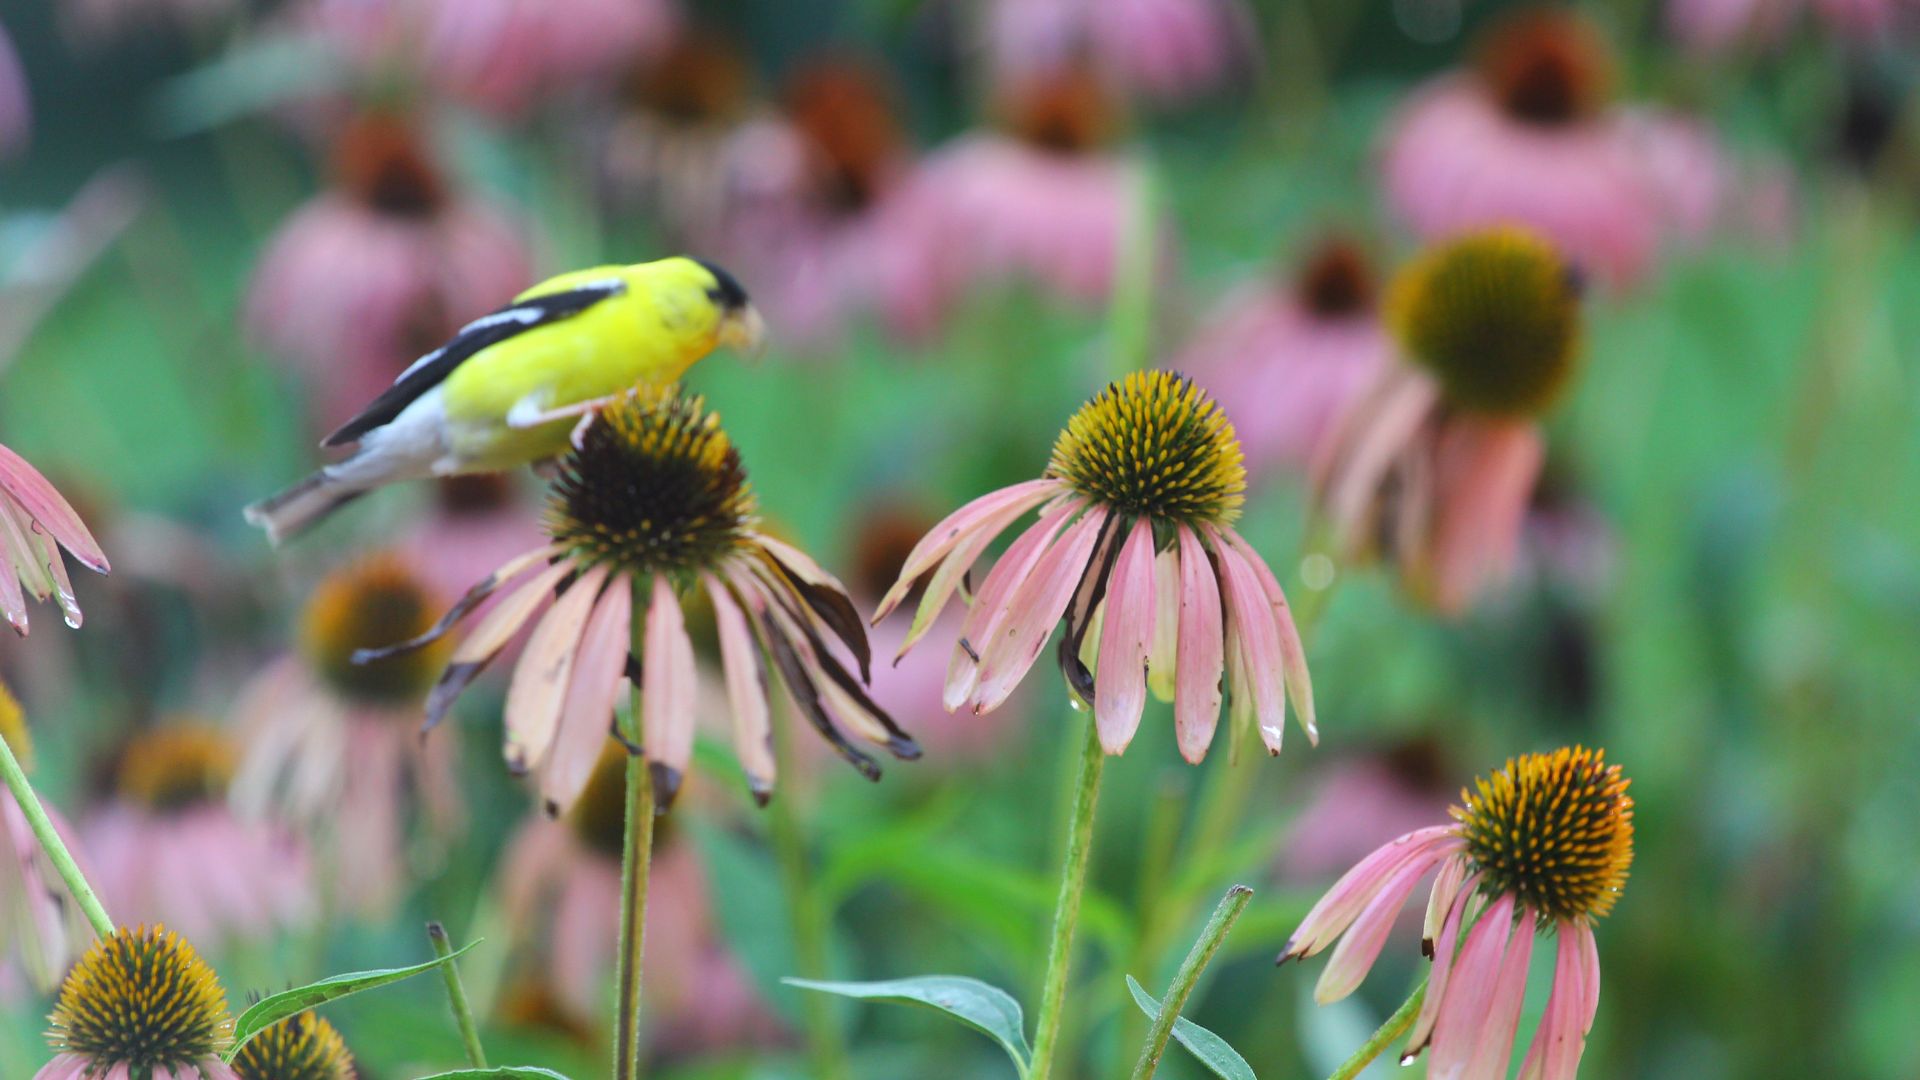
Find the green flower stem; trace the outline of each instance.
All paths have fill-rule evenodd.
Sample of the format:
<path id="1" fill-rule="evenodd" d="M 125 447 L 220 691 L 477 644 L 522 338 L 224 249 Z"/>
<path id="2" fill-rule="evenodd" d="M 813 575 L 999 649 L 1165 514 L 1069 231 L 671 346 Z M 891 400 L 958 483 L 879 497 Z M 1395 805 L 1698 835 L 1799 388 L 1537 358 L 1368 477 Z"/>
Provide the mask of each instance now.
<path id="1" fill-rule="evenodd" d="M 805 979 L 823 980 L 831 977 L 828 967 L 828 921 L 810 871 L 804 832 L 791 793 L 775 795 L 768 807 L 771 837 L 788 901 L 798 974 Z M 805 994 L 802 1003 L 812 1066 L 811 1075 L 821 1080 L 843 1080 L 850 1075 L 845 1042 L 837 1022 L 832 999 L 822 994 Z M 774 723 L 773 736 L 777 772 L 783 776 L 792 776 L 791 723 Z"/>
<path id="2" fill-rule="evenodd" d="M 437 921 L 427 923 L 427 931 L 434 954 L 445 962 L 440 968 L 446 987 L 454 1019 L 461 1036 L 469 1064 L 480 1070 L 488 1067 L 484 1051 L 470 1005 L 455 962 L 448 959 L 453 951 L 448 935 L 443 925 Z"/>
<path id="3" fill-rule="evenodd" d="M 41 802 L 29 783 L 23 768 L 4 738 L 0 738 L 0 776 L 18 803 L 43 851 L 98 936 L 105 939 L 115 933 L 115 926 L 56 829 Z"/>
<path id="4" fill-rule="evenodd" d="M 1353 1080 L 1386 1049 L 1388 1045 L 1405 1034 L 1414 1022 L 1421 1008 L 1428 986 L 1427 980 L 1423 979 L 1406 1001 L 1388 1018 L 1358 1050 L 1330 1074 L 1329 1080 Z"/>
<path id="5" fill-rule="evenodd" d="M 1088 716 L 1081 760 L 1076 776 L 1067 843 L 1036 1026 L 1033 1057 L 1029 1080 L 1048 1080 L 1060 1032 L 1073 938 L 1078 920 L 1091 848 L 1094 815 L 1106 755 L 1100 744 L 1096 726 Z"/>
<path id="6" fill-rule="evenodd" d="M 629 754 L 626 769 L 626 799 L 623 838 L 620 916 L 616 962 L 617 1005 L 613 1076 L 618 1080 L 636 1080 L 642 1074 L 640 1021 L 646 908 L 651 862 L 656 801 L 649 761 L 644 754 Z M 641 654 L 645 604 L 641 584 L 634 583 L 633 653 Z M 636 684 L 632 693 L 632 708 L 625 731 L 629 743 L 641 743 L 641 691 Z"/>
<path id="7" fill-rule="evenodd" d="M 1252 889 L 1236 884 L 1224 896 L 1173 978 L 1132 1073 L 1132 1080 L 1150 1080 L 1166 1048 L 1177 1020 L 1200 976 L 1220 946 L 1225 936 L 1253 896 Z"/>

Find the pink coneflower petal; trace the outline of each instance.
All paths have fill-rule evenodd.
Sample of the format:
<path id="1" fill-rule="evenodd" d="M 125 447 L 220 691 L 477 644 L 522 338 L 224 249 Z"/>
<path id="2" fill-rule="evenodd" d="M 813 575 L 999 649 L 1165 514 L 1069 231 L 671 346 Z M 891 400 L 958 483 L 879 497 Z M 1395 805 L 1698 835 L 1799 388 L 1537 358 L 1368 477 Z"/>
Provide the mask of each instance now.
<path id="1" fill-rule="evenodd" d="M 1291 610 L 1277 579 L 1266 563 L 1238 533 L 1230 529 L 1221 529 L 1218 534 L 1240 554 L 1259 582 L 1273 612 L 1281 659 L 1281 670 L 1286 694 L 1295 711 L 1296 719 L 1311 742 L 1317 746 L 1318 735 L 1310 675 L 1301 638 L 1291 615 Z"/>
<path id="2" fill-rule="evenodd" d="M 1528 969 L 1535 939 L 1531 918 L 1526 918 L 1514 931 L 1509 939 L 1486 1014 L 1475 1037 L 1472 1056 L 1461 1076 L 1470 1080 L 1506 1080 L 1514 1041 L 1524 1000 Z"/>
<path id="3" fill-rule="evenodd" d="M 509 770 L 519 774 L 540 766 L 551 750 L 582 633 L 596 599 L 609 574 L 604 566 L 586 570 L 550 608 L 538 623 L 514 669 L 504 709 L 505 742 L 504 754 Z"/>
<path id="4" fill-rule="evenodd" d="M 1431 539 L 1430 584 L 1435 606 L 1444 612 L 1462 611 L 1483 581 L 1504 577 L 1514 560 L 1522 522 L 1544 459 L 1544 445 L 1533 425 L 1460 416 L 1446 427 L 1438 448 L 1437 505 L 1442 508 Z"/>
<path id="5" fill-rule="evenodd" d="M 1405 834 L 1376 849 L 1339 879 L 1307 915 L 1293 935 L 1282 958 L 1303 958 L 1317 954 L 1348 928 L 1369 903 L 1403 866 L 1449 852 L 1461 843 L 1451 826 L 1434 826 Z"/>
<path id="6" fill-rule="evenodd" d="M 1136 520 L 1120 552 L 1109 579 L 1095 678 L 1094 712 L 1100 740 L 1107 754 L 1121 754 L 1132 739 L 1143 714 L 1146 696 L 1145 665 L 1155 629 L 1154 543 L 1151 523 L 1145 517 Z"/>
<path id="7" fill-rule="evenodd" d="M 1465 1074 L 1494 1003 L 1504 967 L 1503 960 L 1513 934 L 1515 901 L 1511 894 L 1501 894 L 1480 917 L 1467 936 L 1448 981 L 1433 1035 L 1429 1073 L 1436 1080 L 1460 1080 Z M 1522 933 L 1531 934 L 1530 928 L 1523 928 Z"/>
<path id="8" fill-rule="evenodd" d="M 1110 510 L 1092 509 L 1072 524 L 1038 561 L 1032 573 L 1008 601 L 1005 620 L 991 630 L 991 640 L 981 644 L 980 674 L 969 705 L 976 712 L 988 712 L 1003 702 L 1040 655 L 1055 625 L 1059 623 L 1074 595 Z"/>
<path id="9" fill-rule="evenodd" d="M 888 614 L 904 599 L 918 579 L 933 568 L 964 539 L 1004 515 L 1006 521 L 992 532 L 997 532 L 1026 510 L 1039 505 L 1063 488 L 1058 480 L 1039 479 L 1024 482 L 986 494 L 966 504 L 945 518 L 914 547 L 903 564 L 897 581 L 882 599 L 871 621 L 877 622 Z"/>
<path id="10" fill-rule="evenodd" d="M 1175 714 L 1177 743 L 1184 759 L 1196 764 L 1203 759 L 1217 726 L 1221 701 L 1220 680 L 1224 663 L 1221 600 L 1211 563 L 1201 543 L 1191 528 L 1183 524 L 1177 529 L 1180 587 Z"/>
<path id="11" fill-rule="evenodd" d="M 1253 693 L 1253 714 L 1262 740 L 1271 755 L 1281 753 L 1285 716 L 1283 675 L 1284 665 L 1275 614 L 1255 573 L 1239 550 L 1223 540 L 1218 532 L 1208 529 L 1219 564 L 1223 596 L 1228 617 L 1240 641 L 1247 672 L 1246 678 Z"/>
<path id="12" fill-rule="evenodd" d="M 1403 1066 L 1427 1046 L 1431 1038 L 1450 984 L 1460 935 L 1467 917 L 1468 901 L 1474 894 L 1481 876 L 1475 874 L 1463 882 L 1455 892 L 1456 899 L 1448 906 L 1435 946 L 1432 970 L 1429 976 L 1427 993 L 1410 1033 L 1401 1060 Z M 1464 864 L 1464 859 L 1456 857 L 1452 862 Z"/>
<path id="13" fill-rule="evenodd" d="M 1430 957 L 1434 954 L 1434 946 L 1468 874 L 1468 865 L 1465 859 L 1456 855 L 1444 861 L 1430 893 L 1423 925 L 1423 947 Z"/>
<path id="14" fill-rule="evenodd" d="M 757 799 L 771 794 L 776 772 L 764 675 L 748 622 L 726 586 L 711 575 L 703 575 L 704 586 L 713 606 L 732 721 L 736 754 Z"/>
<path id="15" fill-rule="evenodd" d="M 1162 702 L 1172 702 L 1176 695 L 1176 687 L 1181 584 L 1179 550 L 1177 541 L 1155 554 L 1153 564 L 1154 594 L 1154 617 L 1153 632 L 1147 658 L 1148 686 L 1153 695 Z"/>
<path id="16" fill-rule="evenodd" d="M 625 686 L 622 676 L 631 647 L 632 591 L 621 578 L 602 591 L 581 635 L 550 759 L 541 779 L 541 793 L 550 813 L 557 814 L 560 807 L 570 806 L 584 789 L 609 733 L 616 704 Z"/>
<path id="17" fill-rule="evenodd" d="M 694 655 L 677 599 L 665 574 L 655 575 L 645 626 L 643 685 L 644 743 L 649 760 L 656 768 L 661 803 L 669 804 L 690 764 L 693 745 L 697 679 Z"/>
<path id="18" fill-rule="evenodd" d="M 77 1080 L 84 1077 L 91 1063 L 86 1059 L 71 1053 L 63 1053 L 57 1055 L 35 1073 L 34 1080 Z"/>
<path id="19" fill-rule="evenodd" d="M 1445 855 L 1442 850 L 1433 850 L 1400 866 L 1382 885 L 1341 938 L 1315 987 L 1315 1001 L 1323 1005 L 1345 998 L 1360 984 L 1383 948 L 1388 934 L 1418 882 Z"/>
<path id="20" fill-rule="evenodd" d="M 925 633 L 961 584 L 974 563 L 998 535 L 1033 507 L 1023 500 L 1003 507 L 960 539 L 940 562 L 929 579 L 911 626 L 896 655 L 901 655 Z M 1041 521 L 1051 521 L 1056 531 L 1062 515 L 1043 512 Z M 1015 553 L 1010 549 L 996 565 L 995 572 Z M 983 590 L 975 604 L 976 608 L 995 609 L 980 604 L 986 594 Z M 1017 562 L 1009 566 L 1009 573 L 1022 564 Z M 1032 551 L 1032 545 L 1021 548 L 1023 554 Z M 885 607 L 875 617 L 876 623 L 885 613 Z M 1037 527 L 1030 527 L 1026 533 L 1033 533 Z"/>
<path id="21" fill-rule="evenodd" d="M 1557 924 L 1557 947 L 1553 987 L 1541 1022 L 1519 1072 L 1519 1080 L 1573 1080 L 1584 1049 L 1585 1035 L 1591 1023 L 1591 1006 L 1597 1003 L 1597 967 L 1591 954 L 1591 930 L 1583 924 L 1564 922 Z"/>
<path id="22" fill-rule="evenodd" d="M 983 652 L 1007 617 L 1009 601 L 1025 583 L 1071 515 L 1080 509 L 1081 503 L 1070 500 L 1041 515 L 1039 520 L 1022 533 L 994 564 L 974 598 L 963 624 L 952 657 L 942 703 L 949 712 L 957 710 L 972 696 L 983 668 Z"/>
<path id="23" fill-rule="evenodd" d="M 110 568 L 106 557 L 75 511 L 51 484 L 37 470 L 9 448 L 0 444 L 0 492 L 14 500 L 62 546 L 84 565 L 98 573 L 107 573 Z"/>
<path id="24" fill-rule="evenodd" d="M 1395 459 L 1433 409 L 1439 388 L 1422 374 L 1397 368 L 1388 372 L 1374 392 L 1361 399 L 1335 429 L 1334 438 L 1328 441 L 1331 452 L 1318 458 L 1313 471 L 1315 487 L 1326 493 L 1323 502 L 1330 523 L 1338 533 L 1349 535 L 1361 528 L 1368 508 Z"/>

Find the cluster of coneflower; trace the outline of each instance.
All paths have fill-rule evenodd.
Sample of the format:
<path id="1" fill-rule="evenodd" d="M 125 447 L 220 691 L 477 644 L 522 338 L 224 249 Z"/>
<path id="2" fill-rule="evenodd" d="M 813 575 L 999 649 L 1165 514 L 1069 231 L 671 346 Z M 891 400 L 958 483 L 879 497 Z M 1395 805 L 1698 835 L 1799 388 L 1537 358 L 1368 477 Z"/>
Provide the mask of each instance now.
<path id="1" fill-rule="evenodd" d="M 867 744 L 909 761 L 921 750 L 868 693 L 872 649 L 848 590 L 805 552 L 761 530 L 743 460 L 713 411 L 673 387 L 643 387 L 603 410 L 560 464 L 548 496 L 544 541 L 500 565 L 432 624 L 420 589 L 378 565 L 317 600 L 308 623 L 314 670 L 357 709 L 403 708 L 424 693 L 430 728 L 484 669 L 524 638 L 506 693 L 504 758 L 512 772 L 534 776 L 545 808 L 559 816 L 583 794 L 612 737 L 631 755 L 625 855 L 644 858 L 653 810 L 671 806 L 691 768 L 699 677 L 684 604 L 696 595 L 710 611 L 735 751 L 755 800 L 772 799 L 777 772 L 773 725 L 785 702 L 864 776 L 880 776 Z M 1224 708 L 1231 747 L 1257 740 L 1278 755 L 1289 705 L 1310 740 L 1318 736 L 1304 644 L 1277 575 L 1233 526 L 1247 490 L 1240 443 L 1221 406 L 1187 377 L 1155 369 L 1128 374 L 1096 393 L 1067 421 L 1041 477 L 983 495 L 953 512 L 915 545 L 873 619 L 919 595 L 905 653 L 958 595 L 970 604 L 951 648 L 945 707 L 980 714 L 1002 705 L 1060 632 L 1055 659 L 1068 695 L 1093 714 L 1076 829 L 1089 829 L 1101 756 L 1123 753 L 1141 725 L 1150 693 L 1172 703 L 1173 740 L 1188 762 L 1205 756 Z M 1413 588 L 1441 608 L 1458 608 L 1504 560 L 1541 456 L 1534 422 L 1568 387 L 1579 344 L 1578 277 L 1543 238 L 1499 228 L 1443 243 L 1409 266 L 1389 294 L 1387 310 L 1403 356 L 1333 429 L 1316 474 L 1321 513 L 1352 555 L 1385 549 Z M 1612 908 L 1632 858 L 1631 804 L 1617 766 L 1578 748 L 1514 758 L 1464 793 L 1454 821 L 1393 840 L 1340 881 L 1302 925 L 1282 957 L 1307 957 L 1339 941 L 1316 995 L 1331 1001 L 1358 985 L 1418 881 L 1435 873 L 1423 943 L 1434 967 L 1407 1052 L 1431 1046 L 1436 1076 L 1504 1076 L 1537 933 L 1557 938 L 1554 990 L 1521 1075 L 1571 1077 L 1598 1000 L 1592 922 Z M 337 1034 L 311 1015 L 290 1020 L 231 1055 L 225 993 L 183 939 L 159 929 L 114 930 L 94 924 L 100 936 L 66 977 L 53 1018 L 54 1059 L 38 1080 L 92 1077 L 346 1077 L 351 1069 Z M 75 610 L 54 541 L 99 570 L 106 562 L 57 492 L 11 453 L 0 453 L 0 522 L 31 538 L 0 595 L 22 628 L 19 581 Z M 1041 1017 L 1042 1054 L 1049 1050 L 1066 973 L 1064 952 L 1051 966 Z M 412 635 L 386 647 L 347 649 L 373 634 L 364 620 Z M 37 903 L 54 893 L 30 843 L 23 850 Z M 973 572 L 1002 533 L 1021 529 L 976 583 Z M 1064 941 L 1070 945 L 1075 904 L 1062 903 Z M 1062 894 L 1078 896 L 1083 850 Z M 630 723 L 619 714 L 630 687 L 637 694 Z M 474 626 L 451 646 L 443 639 L 465 621 Z"/>

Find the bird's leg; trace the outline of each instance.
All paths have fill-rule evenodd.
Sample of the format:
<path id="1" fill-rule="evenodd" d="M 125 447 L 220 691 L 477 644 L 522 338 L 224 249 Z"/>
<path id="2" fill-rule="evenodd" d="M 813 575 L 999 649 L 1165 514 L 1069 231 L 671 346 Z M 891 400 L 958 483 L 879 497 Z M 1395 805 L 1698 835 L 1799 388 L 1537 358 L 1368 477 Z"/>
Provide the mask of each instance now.
<path id="1" fill-rule="evenodd" d="M 507 415 L 508 426 L 514 428 L 529 428 L 564 419 L 579 418 L 569 438 L 576 449 L 582 446 L 586 433 L 601 409 L 632 395 L 632 390 L 615 394 L 568 404 L 550 409 L 540 408 L 531 397 L 523 400 L 510 409 Z"/>

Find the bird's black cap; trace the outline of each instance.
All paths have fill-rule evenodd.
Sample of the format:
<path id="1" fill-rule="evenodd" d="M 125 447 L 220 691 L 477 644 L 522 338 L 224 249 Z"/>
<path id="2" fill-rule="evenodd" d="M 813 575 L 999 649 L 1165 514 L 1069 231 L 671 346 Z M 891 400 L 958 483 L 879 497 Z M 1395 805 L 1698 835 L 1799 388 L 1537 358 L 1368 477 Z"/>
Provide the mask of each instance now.
<path id="1" fill-rule="evenodd" d="M 697 258 L 692 260 L 705 269 L 714 277 L 716 284 L 708 293 L 709 297 L 726 309 L 733 310 L 746 307 L 750 301 L 748 294 L 736 278 L 724 269 L 713 263 Z"/>

